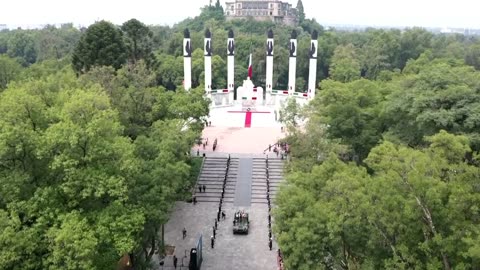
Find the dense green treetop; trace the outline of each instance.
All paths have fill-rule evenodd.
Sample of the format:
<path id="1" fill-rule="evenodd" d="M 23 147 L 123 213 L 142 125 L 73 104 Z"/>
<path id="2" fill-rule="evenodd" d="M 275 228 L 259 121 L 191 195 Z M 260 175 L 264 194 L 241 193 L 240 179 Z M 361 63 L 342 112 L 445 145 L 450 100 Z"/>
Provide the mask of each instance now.
<path id="1" fill-rule="evenodd" d="M 84 73 L 90 70 L 94 66 L 111 66 L 118 70 L 126 62 L 127 56 L 127 51 L 121 30 L 109 22 L 101 21 L 90 26 L 81 37 L 72 55 L 72 61 L 73 67 L 77 73 Z"/>
<path id="2" fill-rule="evenodd" d="M 8 83 L 7 89 L 0 94 L 0 228 L 0 269 L 112 269 L 124 254 L 131 254 L 137 269 L 147 269 L 154 253 L 162 244 L 159 233 L 161 226 L 167 222 L 170 209 L 173 203 L 189 186 L 190 169 L 189 158 L 185 155 L 198 137 L 203 127 L 202 118 L 208 114 L 208 103 L 203 97 L 201 90 L 171 92 L 156 86 L 156 75 L 147 68 L 143 60 L 115 71 L 113 67 L 94 67 L 87 73 L 77 78 L 72 68 L 53 60 L 35 64 L 24 70 L 25 79 Z"/>

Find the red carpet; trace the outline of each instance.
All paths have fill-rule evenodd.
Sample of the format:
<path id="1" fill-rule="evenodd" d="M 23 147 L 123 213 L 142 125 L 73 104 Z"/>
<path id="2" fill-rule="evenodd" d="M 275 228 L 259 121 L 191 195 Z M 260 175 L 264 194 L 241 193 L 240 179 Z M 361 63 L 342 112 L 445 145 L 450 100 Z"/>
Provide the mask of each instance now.
<path id="1" fill-rule="evenodd" d="M 245 122 L 245 126 L 246 128 L 250 128 L 251 126 L 252 112 L 246 112 Z"/>

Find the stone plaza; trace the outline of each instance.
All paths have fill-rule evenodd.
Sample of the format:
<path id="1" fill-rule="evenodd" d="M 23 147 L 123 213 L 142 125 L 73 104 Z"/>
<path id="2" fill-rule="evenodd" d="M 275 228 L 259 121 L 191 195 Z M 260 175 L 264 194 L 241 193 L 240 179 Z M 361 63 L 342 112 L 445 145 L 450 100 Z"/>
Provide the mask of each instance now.
<path id="1" fill-rule="evenodd" d="M 268 165 L 269 175 L 270 195 L 273 201 L 282 181 L 283 160 L 272 151 L 268 152 L 268 146 L 274 144 L 286 135 L 281 131 L 281 125 L 275 118 L 273 110 L 266 108 L 257 109 L 266 113 L 254 113 L 249 116 L 239 108 L 228 107 L 212 109 L 208 120 L 212 124 L 205 128 L 202 135 L 204 142 L 207 137 L 209 142 L 204 149 L 202 145 L 193 147 L 191 155 L 205 155 L 203 166 L 197 185 L 206 186 L 206 192 L 201 192 L 195 187 L 196 204 L 184 202 L 177 202 L 165 227 L 165 244 L 174 247 L 174 254 L 178 258 L 177 269 L 188 269 L 191 248 L 195 247 L 200 237 L 202 237 L 202 263 L 200 269 L 219 270 L 229 269 L 244 270 L 277 270 L 277 245 L 273 234 L 272 251 L 269 247 L 269 238 L 266 169 Z M 240 209 L 249 213 L 249 233 L 245 235 L 233 234 L 233 214 Z M 222 186 L 226 174 L 225 194 L 221 209 L 226 213 L 226 219 L 218 222 L 213 249 L 211 245 L 211 239 L 220 201 Z M 173 269 L 173 255 L 169 255 L 162 259 L 164 264 L 160 266 L 158 257 L 154 258 L 157 269 Z M 219 147 L 213 152 L 212 145 L 217 138 Z M 226 166 L 229 154 L 231 162 L 227 172 Z M 249 127 L 244 127 L 245 121 L 252 121 Z M 184 227 L 187 232 L 186 238 L 181 234 Z"/>

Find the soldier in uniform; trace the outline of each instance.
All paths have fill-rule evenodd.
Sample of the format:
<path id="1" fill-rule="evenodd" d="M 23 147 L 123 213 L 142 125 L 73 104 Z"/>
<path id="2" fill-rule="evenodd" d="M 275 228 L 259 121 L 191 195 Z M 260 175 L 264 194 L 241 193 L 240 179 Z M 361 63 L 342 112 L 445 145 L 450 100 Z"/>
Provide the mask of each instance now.
<path id="1" fill-rule="evenodd" d="M 177 258 L 174 254 L 173 259 L 173 263 L 175 270 L 177 266 L 177 264 L 178 259 Z"/>

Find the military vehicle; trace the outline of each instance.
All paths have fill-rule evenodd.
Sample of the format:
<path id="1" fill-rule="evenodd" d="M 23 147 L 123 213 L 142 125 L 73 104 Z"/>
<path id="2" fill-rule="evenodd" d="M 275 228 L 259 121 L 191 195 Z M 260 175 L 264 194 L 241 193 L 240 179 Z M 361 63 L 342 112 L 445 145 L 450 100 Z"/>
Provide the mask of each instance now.
<path id="1" fill-rule="evenodd" d="M 235 212 L 234 216 L 233 225 L 233 233 L 236 234 L 248 234 L 249 226 L 249 218 L 248 213 L 243 210 Z"/>

